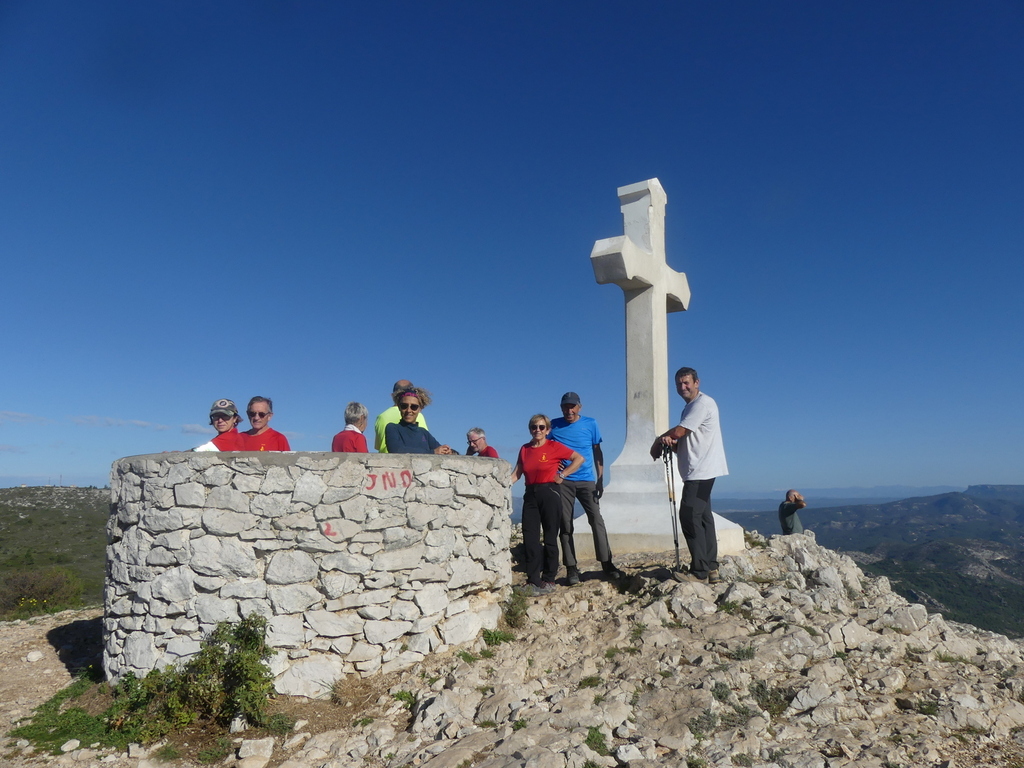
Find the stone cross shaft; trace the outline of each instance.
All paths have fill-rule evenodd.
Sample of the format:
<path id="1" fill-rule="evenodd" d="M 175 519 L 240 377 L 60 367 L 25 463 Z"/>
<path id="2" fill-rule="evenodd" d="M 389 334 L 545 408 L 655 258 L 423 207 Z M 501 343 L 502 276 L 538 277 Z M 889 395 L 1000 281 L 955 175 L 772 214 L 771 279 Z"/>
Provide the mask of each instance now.
<path id="1" fill-rule="evenodd" d="M 591 261 L 597 282 L 601 284 L 614 283 L 624 291 L 626 322 L 627 427 L 625 445 L 619 459 L 640 459 L 650 463 L 649 448 L 656 433 L 667 428 L 669 422 L 667 381 L 668 377 L 667 348 L 667 313 L 686 310 L 689 304 L 690 292 L 686 275 L 675 271 L 666 264 L 664 228 L 664 220 L 667 195 L 657 178 L 618 188 L 625 235 L 596 241 L 591 254 Z"/>

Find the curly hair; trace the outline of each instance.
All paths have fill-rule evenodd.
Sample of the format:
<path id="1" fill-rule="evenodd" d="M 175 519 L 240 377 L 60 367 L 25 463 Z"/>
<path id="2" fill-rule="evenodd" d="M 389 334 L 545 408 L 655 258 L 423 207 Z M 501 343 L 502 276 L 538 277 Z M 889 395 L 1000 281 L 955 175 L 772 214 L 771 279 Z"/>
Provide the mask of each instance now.
<path id="1" fill-rule="evenodd" d="M 393 393 L 392 397 L 395 404 L 397 406 L 401 398 L 405 396 L 413 395 L 417 397 L 420 403 L 421 409 L 426 407 L 431 404 L 432 400 L 430 394 L 427 390 L 417 387 L 416 387 Z"/>

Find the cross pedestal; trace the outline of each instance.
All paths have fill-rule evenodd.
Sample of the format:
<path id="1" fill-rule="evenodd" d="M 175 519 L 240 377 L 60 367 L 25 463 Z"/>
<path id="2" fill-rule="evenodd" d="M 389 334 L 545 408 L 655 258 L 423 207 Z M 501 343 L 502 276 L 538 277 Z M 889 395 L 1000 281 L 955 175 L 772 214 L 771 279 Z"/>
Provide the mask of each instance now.
<path id="1" fill-rule="evenodd" d="M 649 451 L 654 438 L 675 422 L 669 410 L 667 342 L 667 313 L 686 310 L 691 296 L 686 275 L 668 267 L 665 256 L 664 218 L 667 195 L 657 178 L 618 188 L 625 235 L 596 241 L 590 257 L 597 283 L 618 285 L 624 291 L 626 326 L 626 441 L 620 454 L 605 472 L 605 491 L 600 503 L 614 553 L 672 550 L 672 514 L 678 514 L 670 505 L 663 461 L 652 461 Z M 716 515 L 720 554 L 735 554 L 743 549 L 742 528 Z M 593 553 L 593 543 L 589 532 L 576 535 L 577 554 Z M 677 504 L 683 483 L 676 473 Z M 685 561 L 685 544 L 679 538 Z"/>

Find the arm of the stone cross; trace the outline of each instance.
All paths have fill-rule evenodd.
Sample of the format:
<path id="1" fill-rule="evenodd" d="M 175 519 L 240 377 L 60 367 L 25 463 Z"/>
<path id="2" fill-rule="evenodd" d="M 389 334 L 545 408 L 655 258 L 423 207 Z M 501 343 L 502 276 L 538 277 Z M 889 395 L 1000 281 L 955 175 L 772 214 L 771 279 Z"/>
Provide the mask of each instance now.
<path id="1" fill-rule="evenodd" d="M 652 285 L 651 281 L 643 276 L 648 270 L 651 255 L 639 248 L 625 235 L 596 241 L 591 254 L 591 261 L 596 280 L 600 284 L 615 284 L 626 290 L 642 289 Z"/>
<path id="2" fill-rule="evenodd" d="M 675 271 L 666 264 L 663 268 L 663 282 L 666 292 L 666 311 L 670 313 L 687 310 L 691 296 L 687 278 L 685 273 Z"/>

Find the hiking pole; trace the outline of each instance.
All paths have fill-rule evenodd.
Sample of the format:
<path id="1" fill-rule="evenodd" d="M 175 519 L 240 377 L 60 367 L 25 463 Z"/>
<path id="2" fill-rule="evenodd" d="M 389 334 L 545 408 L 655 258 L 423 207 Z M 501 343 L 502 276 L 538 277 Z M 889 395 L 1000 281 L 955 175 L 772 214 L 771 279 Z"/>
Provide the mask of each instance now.
<path id="1" fill-rule="evenodd" d="M 673 452 L 666 447 L 663 447 L 662 457 L 665 464 L 666 474 L 670 505 L 670 513 L 672 521 L 675 550 L 676 573 L 682 572 L 679 545 L 679 523 L 677 517 L 677 512 L 675 496 L 675 474 L 673 466 Z"/>

